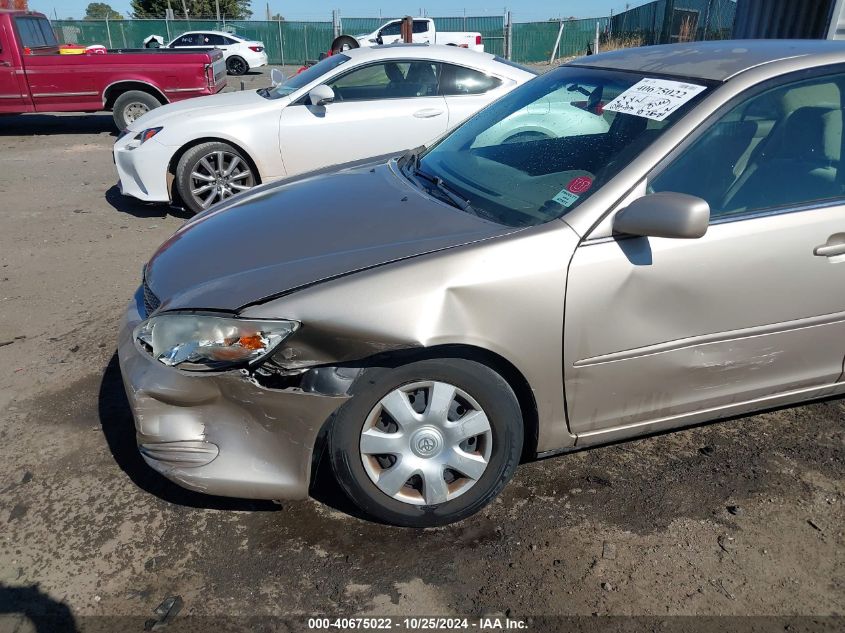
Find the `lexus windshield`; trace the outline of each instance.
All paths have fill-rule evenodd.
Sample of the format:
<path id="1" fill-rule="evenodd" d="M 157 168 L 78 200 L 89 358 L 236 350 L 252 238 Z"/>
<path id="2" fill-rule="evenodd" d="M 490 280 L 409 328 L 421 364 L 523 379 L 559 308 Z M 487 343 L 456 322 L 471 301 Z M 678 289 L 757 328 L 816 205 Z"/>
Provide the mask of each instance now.
<path id="1" fill-rule="evenodd" d="M 706 83 L 684 79 L 653 78 L 648 75 L 568 66 L 538 77 L 487 107 L 406 167 L 419 175 L 418 182 L 436 183 L 441 195 L 446 191 L 451 199 L 460 201 L 455 206 L 509 226 L 525 226 L 543 223 L 562 216 L 581 203 L 645 149 L 707 93 Z"/>
<path id="2" fill-rule="evenodd" d="M 286 96 L 296 91 L 321 77 L 340 65 L 346 63 L 351 58 L 342 54 L 337 54 L 327 57 L 316 64 L 307 68 L 301 72 L 290 77 L 283 83 L 272 88 L 267 88 L 259 93 L 270 99 L 274 99 Z"/>

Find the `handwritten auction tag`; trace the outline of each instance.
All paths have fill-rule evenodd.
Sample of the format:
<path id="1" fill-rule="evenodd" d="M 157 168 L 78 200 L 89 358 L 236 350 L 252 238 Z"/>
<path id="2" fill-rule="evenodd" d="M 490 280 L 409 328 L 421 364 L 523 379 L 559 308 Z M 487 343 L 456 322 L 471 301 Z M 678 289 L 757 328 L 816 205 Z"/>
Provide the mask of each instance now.
<path id="1" fill-rule="evenodd" d="M 644 78 L 619 95 L 604 107 L 604 111 L 613 111 L 642 117 L 658 121 L 662 121 L 672 113 L 707 87 L 675 81 L 652 78 Z"/>

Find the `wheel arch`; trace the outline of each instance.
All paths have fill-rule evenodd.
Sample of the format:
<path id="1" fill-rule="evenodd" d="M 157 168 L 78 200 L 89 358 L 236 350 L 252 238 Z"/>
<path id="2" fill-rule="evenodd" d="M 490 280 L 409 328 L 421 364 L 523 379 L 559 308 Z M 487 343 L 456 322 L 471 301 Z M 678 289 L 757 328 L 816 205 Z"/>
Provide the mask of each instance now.
<path id="1" fill-rule="evenodd" d="M 429 347 L 391 351 L 348 363 L 343 365 L 363 369 L 370 367 L 396 367 L 418 361 L 440 359 L 461 359 L 474 361 L 486 366 L 501 376 L 514 391 L 521 411 L 524 436 L 521 463 L 536 459 L 539 433 L 539 419 L 537 406 L 533 391 L 524 375 L 515 365 L 499 354 L 478 346 L 463 344 L 446 344 Z M 323 424 L 317 435 L 313 449 L 309 485 L 313 485 L 318 475 L 318 470 L 328 437 L 328 431 L 335 418 L 334 413 Z"/>
<path id="2" fill-rule="evenodd" d="M 106 111 L 112 109 L 115 101 L 123 93 L 134 90 L 145 92 L 153 96 L 163 105 L 169 103 L 169 100 L 161 89 L 150 83 L 140 80 L 131 79 L 127 80 L 121 80 L 108 85 L 103 92 L 103 106 Z"/>

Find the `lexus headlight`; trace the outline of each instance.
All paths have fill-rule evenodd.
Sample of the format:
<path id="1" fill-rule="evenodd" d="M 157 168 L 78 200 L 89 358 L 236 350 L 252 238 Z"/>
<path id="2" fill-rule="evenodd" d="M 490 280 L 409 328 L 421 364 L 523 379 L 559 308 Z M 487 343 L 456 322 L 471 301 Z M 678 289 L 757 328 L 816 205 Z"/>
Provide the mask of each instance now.
<path id="1" fill-rule="evenodd" d="M 248 364 L 263 358 L 299 327 L 299 322 L 284 320 L 253 320 L 188 313 L 167 313 L 150 318 L 139 325 L 134 332 L 135 339 L 156 359 L 166 365 L 188 370 L 206 370 L 223 369 Z"/>
<path id="2" fill-rule="evenodd" d="M 152 138 L 161 131 L 164 127 L 155 127 L 146 129 L 138 133 L 134 138 L 134 140 L 139 141 L 139 145 L 141 145 L 148 140 Z"/>

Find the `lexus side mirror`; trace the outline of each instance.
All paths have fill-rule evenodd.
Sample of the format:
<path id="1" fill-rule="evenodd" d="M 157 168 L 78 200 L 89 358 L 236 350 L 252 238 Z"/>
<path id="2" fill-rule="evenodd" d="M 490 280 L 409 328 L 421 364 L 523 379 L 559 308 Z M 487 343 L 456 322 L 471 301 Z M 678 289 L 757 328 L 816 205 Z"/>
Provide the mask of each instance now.
<path id="1" fill-rule="evenodd" d="M 635 200 L 615 216 L 613 223 L 613 232 L 630 235 L 686 239 L 700 238 L 705 234 L 709 226 L 710 212 L 709 204 L 703 199 L 690 195 L 672 192 L 658 192 L 641 197 Z"/>
<path id="2" fill-rule="evenodd" d="M 313 106 L 324 106 L 334 101 L 335 95 L 331 87 L 324 84 L 322 84 L 313 88 L 309 93 L 309 97 L 310 101 Z"/>
<path id="3" fill-rule="evenodd" d="M 379 45 L 383 45 L 383 37 L 380 35 L 376 37 L 375 42 L 375 43 Z"/>
<path id="4" fill-rule="evenodd" d="M 277 68 L 273 68 L 271 71 L 271 82 L 273 87 L 276 87 L 284 83 L 285 77 L 283 73 Z"/>

